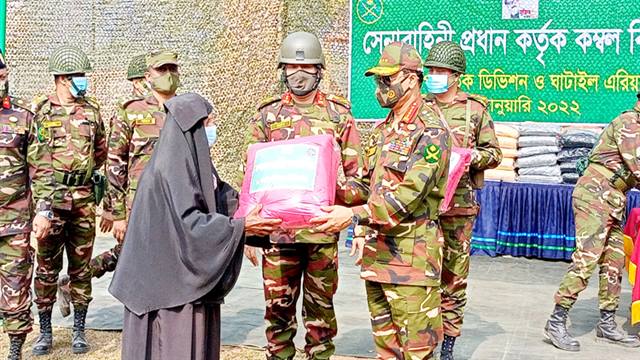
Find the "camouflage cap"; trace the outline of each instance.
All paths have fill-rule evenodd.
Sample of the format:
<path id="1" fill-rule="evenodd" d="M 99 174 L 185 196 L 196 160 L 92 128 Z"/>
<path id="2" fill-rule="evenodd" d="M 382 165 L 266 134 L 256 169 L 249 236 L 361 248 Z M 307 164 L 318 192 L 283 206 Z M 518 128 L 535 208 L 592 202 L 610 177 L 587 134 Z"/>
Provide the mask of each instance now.
<path id="1" fill-rule="evenodd" d="M 178 60 L 177 62 L 178 55 L 177 53 L 169 50 L 157 50 L 153 51 L 146 55 L 146 63 L 147 67 L 157 68 L 169 64 L 174 65 L 178 65 Z"/>
<path id="2" fill-rule="evenodd" d="M 128 67 L 127 74 L 127 80 L 132 80 L 138 78 L 143 78 L 145 73 L 147 69 L 146 56 L 145 54 L 141 54 L 133 57 L 130 62 Z"/>
<path id="3" fill-rule="evenodd" d="M 417 50 L 411 45 L 401 42 L 392 42 L 385 47 L 378 63 L 376 66 L 366 71 L 365 76 L 377 75 L 380 76 L 391 76 L 402 70 L 422 71 L 422 60 Z"/>

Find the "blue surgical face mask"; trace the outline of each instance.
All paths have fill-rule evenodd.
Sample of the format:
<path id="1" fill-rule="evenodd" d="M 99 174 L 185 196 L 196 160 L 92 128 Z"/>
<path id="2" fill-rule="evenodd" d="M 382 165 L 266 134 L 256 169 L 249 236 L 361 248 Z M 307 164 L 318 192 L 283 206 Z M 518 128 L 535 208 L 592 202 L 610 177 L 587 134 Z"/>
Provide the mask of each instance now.
<path id="1" fill-rule="evenodd" d="M 71 77 L 71 84 L 70 91 L 73 97 L 76 98 L 84 97 L 86 94 L 88 87 L 89 83 L 88 82 L 88 78 L 84 76 L 79 76 L 75 77 Z"/>
<path id="2" fill-rule="evenodd" d="M 448 75 L 433 75 L 429 74 L 427 79 L 426 84 L 427 89 L 429 93 L 435 94 L 439 94 L 444 93 L 448 90 L 449 86 L 449 82 Z"/>
<path id="3" fill-rule="evenodd" d="M 206 126 L 205 129 L 209 146 L 210 147 L 212 147 L 217 141 L 217 127 L 216 125 L 212 125 L 210 126 Z"/>

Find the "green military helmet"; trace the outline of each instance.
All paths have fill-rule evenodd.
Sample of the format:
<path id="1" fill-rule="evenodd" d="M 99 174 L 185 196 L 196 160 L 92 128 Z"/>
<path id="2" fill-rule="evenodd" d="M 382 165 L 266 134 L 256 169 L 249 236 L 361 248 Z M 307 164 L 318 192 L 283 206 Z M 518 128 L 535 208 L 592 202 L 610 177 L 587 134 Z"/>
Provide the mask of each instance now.
<path id="1" fill-rule="evenodd" d="M 147 70 L 146 58 L 146 54 L 142 54 L 133 57 L 130 62 L 128 67 L 127 74 L 127 80 L 132 80 L 145 77 L 143 76 Z"/>
<path id="2" fill-rule="evenodd" d="M 435 67 L 446 68 L 461 73 L 466 73 L 466 58 L 462 49 L 457 43 L 449 41 L 444 41 L 436 44 L 430 50 L 424 65 L 426 68 Z"/>
<path id="3" fill-rule="evenodd" d="M 296 32 L 288 35 L 281 44 L 278 66 L 280 68 L 287 64 L 312 64 L 319 65 L 323 68 L 325 68 L 325 61 L 321 45 L 317 37 L 313 34 L 306 32 Z"/>
<path id="4" fill-rule="evenodd" d="M 49 59 L 49 70 L 52 75 L 66 75 L 91 72 L 92 68 L 89 60 L 86 54 L 78 47 L 70 45 L 65 45 L 54 50 Z"/>

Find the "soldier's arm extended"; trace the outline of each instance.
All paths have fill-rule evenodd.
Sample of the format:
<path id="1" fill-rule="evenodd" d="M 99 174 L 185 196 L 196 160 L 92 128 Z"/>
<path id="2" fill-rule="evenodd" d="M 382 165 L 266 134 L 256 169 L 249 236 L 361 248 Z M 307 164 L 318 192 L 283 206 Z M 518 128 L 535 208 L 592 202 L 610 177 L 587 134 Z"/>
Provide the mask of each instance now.
<path id="1" fill-rule="evenodd" d="M 357 205 L 365 203 L 368 197 L 369 191 L 369 183 L 363 179 L 366 172 L 365 163 L 361 143 L 360 135 L 352 115 L 349 111 L 345 116 L 346 120 L 339 136 L 341 151 L 342 163 L 345 175 L 345 182 L 338 184 L 337 193 L 337 199 L 344 204 L 352 205 Z"/>
<path id="2" fill-rule="evenodd" d="M 250 145 L 261 142 L 268 142 L 268 137 L 265 131 L 261 113 L 259 111 L 251 120 L 244 135 L 244 142 L 241 154 L 241 162 L 235 177 L 235 184 L 238 189 L 242 188 L 242 183 L 245 175 L 248 149 Z"/>
<path id="3" fill-rule="evenodd" d="M 30 126 L 28 140 L 27 155 L 27 159 L 31 181 L 31 187 L 32 197 L 36 212 L 51 212 L 55 188 L 55 179 L 53 173 L 52 157 L 49 149 L 47 137 L 44 134 L 45 130 L 42 128 L 43 134 L 40 134 L 41 125 L 33 118 Z"/>
<path id="4" fill-rule="evenodd" d="M 448 162 L 449 134 L 442 128 L 427 128 L 421 137 L 409 161 L 403 180 L 397 186 L 393 185 L 387 191 L 370 197 L 367 204 L 353 208 L 354 215 L 358 217 L 360 224 L 369 225 L 374 228 L 381 226 L 392 227 L 397 225 L 410 216 L 427 198 L 441 176 L 445 176 L 445 172 L 448 168 Z M 432 154 L 437 150 L 437 156 Z M 446 152 L 447 156 L 443 156 Z"/>
<path id="5" fill-rule="evenodd" d="M 126 200 L 128 188 L 129 145 L 132 137 L 132 130 L 127 121 L 126 114 L 123 109 L 119 109 L 117 113 L 111 121 L 112 127 L 108 146 L 107 175 L 109 184 L 108 189 L 108 194 L 113 220 L 124 220 L 126 217 Z"/>
<path id="6" fill-rule="evenodd" d="M 502 160 L 502 154 L 496 135 L 493 121 L 489 113 L 484 109 L 480 120 L 475 151 L 472 159 L 471 166 L 473 169 L 480 170 L 484 170 L 497 167 Z"/>

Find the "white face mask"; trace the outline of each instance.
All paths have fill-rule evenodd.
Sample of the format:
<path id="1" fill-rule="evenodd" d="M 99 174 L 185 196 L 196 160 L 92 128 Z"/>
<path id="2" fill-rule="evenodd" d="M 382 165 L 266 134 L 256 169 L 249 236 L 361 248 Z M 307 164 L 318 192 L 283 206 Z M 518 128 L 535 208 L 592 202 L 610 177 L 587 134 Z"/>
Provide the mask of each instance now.
<path id="1" fill-rule="evenodd" d="M 209 146 L 211 148 L 217 141 L 217 127 L 216 125 L 212 125 L 210 126 L 206 126 L 205 129 Z"/>
<path id="2" fill-rule="evenodd" d="M 436 94 L 446 93 L 449 88 L 449 79 L 448 75 L 439 75 L 433 74 L 435 75 L 428 75 L 426 86 L 429 93 Z"/>

